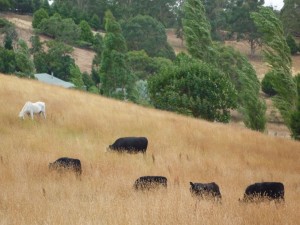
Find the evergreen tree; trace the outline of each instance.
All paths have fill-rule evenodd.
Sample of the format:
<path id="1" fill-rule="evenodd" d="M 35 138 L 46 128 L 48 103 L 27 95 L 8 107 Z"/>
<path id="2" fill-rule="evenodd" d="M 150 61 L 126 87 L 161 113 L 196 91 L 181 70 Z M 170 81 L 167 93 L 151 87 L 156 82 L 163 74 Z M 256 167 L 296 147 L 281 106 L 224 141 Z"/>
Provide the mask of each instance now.
<path id="1" fill-rule="evenodd" d="M 102 59 L 100 71 L 101 83 L 101 88 L 104 95 L 121 99 L 126 99 L 130 93 L 132 89 L 133 82 L 132 77 L 127 67 L 126 62 L 126 53 L 127 49 L 125 40 L 122 34 L 121 28 L 119 24 L 115 19 L 113 15 L 109 10 L 105 14 L 105 26 L 106 34 L 104 38 L 104 49 L 102 55 Z"/>
<path id="2" fill-rule="evenodd" d="M 81 31 L 80 34 L 80 38 L 81 40 L 86 42 L 93 43 L 94 38 L 91 28 L 88 23 L 84 20 L 82 20 L 79 25 Z"/>
<path id="3" fill-rule="evenodd" d="M 96 30 L 101 28 L 101 22 L 99 17 L 95 14 L 94 13 L 90 21 L 89 22 L 89 23 L 93 29 L 97 29 Z"/>
<path id="4" fill-rule="evenodd" d="M 82 80 L 82 75 L 78 66 L 73 64 L 71 64 L 70 67 L 70 78 L 69 78 L 72 83 L 74 84 L 77 89 L 82 89 L 84 85 L 83 78 Z"/>
<path id="5" fill-rule="evenodd" d="M 49 19 L 49 16 L 46 10 L 42 8 L 38 10 L 33 14 L 32 27 L 34 28 L 38 28 L 43 19 Z"/>
<path id="6" fill-rule="evenodd" d="M 32 60 L 31 59 L 29 49 L 25 41 L 21 39 L 18 42 L 17 48 L 15 52 L 16 66 L 16 71 L 20 73 L 19 74 L 23 76 L 23 75 L 28 76 L 33 76 L 34 68 L 34 64 Z"/>

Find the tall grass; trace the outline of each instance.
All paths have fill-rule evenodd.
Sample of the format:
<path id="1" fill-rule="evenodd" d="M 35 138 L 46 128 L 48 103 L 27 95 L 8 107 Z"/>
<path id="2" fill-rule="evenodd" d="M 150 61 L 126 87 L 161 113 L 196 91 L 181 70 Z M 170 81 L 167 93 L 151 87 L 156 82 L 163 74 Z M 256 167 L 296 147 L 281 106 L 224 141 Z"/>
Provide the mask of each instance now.
<path id="1" fill-rule="evenodd" d="M 122 224 L 281 224 L 299 224 L 300 200 L 300 146 L 299 142 L 267 136 L 263 134 L 233 126 L 207 122 L 174 114 L 141 107 L 129 103 L 121 102 L 74 90 L 68 90 L 10 76 L 0 75 L 0 224 Z M 286 196 L 285 204 L 277 205 L 273 203 L 249 204 L 239 204 L 238 199 L 243 197 L 243 192 L 248 184 L 263 181 L 280 181 L 285 184 Z M 150 142 L 145 157 L 141 154 L 131 155 L 105 152 L 106 147 L 121 136 L 146 136 Z M 189 181 L 198 182 L 215 182 L 219 185 L 222 196 L 222 204 L 194 200 L 189 191 Z M 82 161 L 83 173 L 80 181 L 72 174 L 61 175 L 48 171 L 48 163 L 64 156 L 78 158 Z M 137 177 L 146 175 L 160 175 L 168 177 L 168 188 L 157 192 L 143 193 L 135 192 L 132 187 Z M 47 120 L 36 116 L 33 122 L 28 116 L 24 121 L 17 117 L 24 103 L 28 101 L 46 101 Z"/>

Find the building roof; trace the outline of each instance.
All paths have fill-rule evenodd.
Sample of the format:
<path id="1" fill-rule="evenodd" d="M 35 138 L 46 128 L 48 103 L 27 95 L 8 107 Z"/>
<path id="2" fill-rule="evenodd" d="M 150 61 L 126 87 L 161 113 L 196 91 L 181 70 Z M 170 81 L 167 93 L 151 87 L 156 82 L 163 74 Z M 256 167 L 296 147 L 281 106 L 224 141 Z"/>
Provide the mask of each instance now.
<path id="1" fill-rule="evenodd" d="M 36 79 L 37 79 L 42 82 L 49 84 L 65 87 L 63 88 L 73 88 L 76 86 L 73 83 L 67 82 L 53 76 L 46 73 L 39 73 L 34 75 Z"/>

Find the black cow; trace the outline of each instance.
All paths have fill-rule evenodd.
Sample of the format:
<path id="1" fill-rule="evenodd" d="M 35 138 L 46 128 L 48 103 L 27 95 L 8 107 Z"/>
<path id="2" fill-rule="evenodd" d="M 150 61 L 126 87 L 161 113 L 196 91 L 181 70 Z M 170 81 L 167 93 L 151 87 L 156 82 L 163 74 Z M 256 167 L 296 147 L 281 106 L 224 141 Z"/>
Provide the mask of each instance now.
<path id="1" fill-rule="evenodd" d="M 80 176 L 82 172 L 81 166 L 81 163 L 79 159 L 76 159 L 64 157 L 58 159 L 54 162 L 53 163 L 49 163 L 49 169 L 52 170 L 56 170 L 59 172 L 69 171 L 76 172 L 74 173 L 78 176 Z"/>
<path id="2" fill-rule="evenodd" d="M 213 198 L 216 200 L 220 201 L 221 199 L 221 195 L 219 187 L 216 183 L 212 182 L 213 183 L 194 183 L 190 182 L 190 192 L 191 192 L 193 196 L 203 198 Z"/>
<path id="3" fill-rule="evenodd" d="M 244 194 L 244 198 L 243 201 L 247 202 L 251 202 L 264 200 L 266 199 L 270 200 L 274 200 L 277 202 L 284 201 L 284 186 L 282 183 L 278 182 L 263 182 L 261 183 L 255 183 L 247 187 Z"/>
<path id="4" fill-rule="evenodd" d="M 134 184 L 134 189 L 137 190 L 153 190 L 157 188 L 164 187 L 162 188 L 167 188 L 167 178 L 162 176 L 144 176 L 137 179 Z"/>
<path id="5" fill-rule="evenodd" d="M 148 141 L 146 137 L 124 137 L 117 139 L 111 146 L 110 144 L 108 149 L 113 150 L 119 151 L 119 152 L 138 153 L 140 152 L 145 153 L 147 149 L 148 143 Z"/>

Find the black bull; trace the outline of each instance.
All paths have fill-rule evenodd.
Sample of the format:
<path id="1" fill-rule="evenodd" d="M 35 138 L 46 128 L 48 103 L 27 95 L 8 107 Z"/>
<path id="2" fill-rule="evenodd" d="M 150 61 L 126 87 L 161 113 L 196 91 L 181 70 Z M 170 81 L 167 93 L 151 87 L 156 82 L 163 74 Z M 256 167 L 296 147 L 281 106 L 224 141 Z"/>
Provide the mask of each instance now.
<path id="1" fill-rule="evenodd" d="M 110 144 L 108 150 L 114 150 L 120 152 L 137 153 L 142 152 L 140 153 L 145 153 L 147 149 L 148 143 L 148 141 L 146 137 L 124 137 L 117 139 L 111 146 Z"/>
<path id="2" fill-rule="evenodd" d="M 267 199 L 269 200 L 284 201 L 284 186 L 282 183 L 278 182 L 263 182 L 261 183 L 255 183 L 247 187 L 244 194 L 244 197 L 243 201 L 247 202 L 248 201 L 257 201 Z"/>

